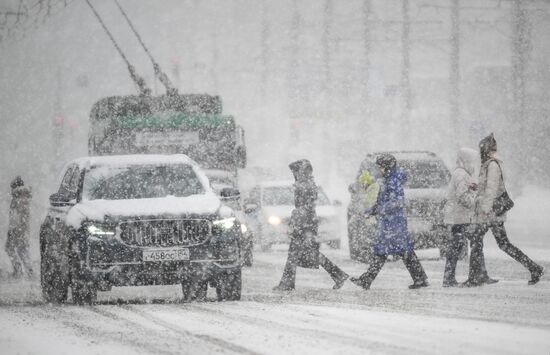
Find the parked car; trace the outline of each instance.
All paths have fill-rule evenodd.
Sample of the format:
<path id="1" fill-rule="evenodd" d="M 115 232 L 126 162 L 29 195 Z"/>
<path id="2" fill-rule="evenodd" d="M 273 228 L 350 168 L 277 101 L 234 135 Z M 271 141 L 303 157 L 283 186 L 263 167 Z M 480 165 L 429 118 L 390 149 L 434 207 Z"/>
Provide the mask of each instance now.
<path id="1" fill-rule="evenodd" d="M 292 210 L 294 209 L 294 192 L 293 181 L 277 181 L 273 182 L 265 182 L 257 185 L 250 191 L 249 196 L 244 205 L 245 211 L 251 216 L 250 225 L 254 231 L 256 239 L 256 244 L 259 245 L 261 250 L 266 251 L 270 249 L 273 244 L 289 242 L 288 230 L 288 226 Z M 338 211 L 335 203 L 331 203 L 322 188 L 320 187 L 318 193 L 318 197 L 316 209 L 319 221 L 319 228 L 318 235 L 319 241 L 324 242 L 334 248 L 340 248 L 340 224 Z"/>
<path id="2" fill-rule="evenodd" d="M 237 176 L 229 171 L 210 169 L 205 169 L 204 172 L 207 176 L 211 186 L 214 191 L 226 205 L 232 208 L 241 225 L 241 235 L 242 261 L 244 266 L 252 266 L 253 262 L 254 235 L 249 226 L 248 216 L 243 211 L 240 195 L 236 197 L 232 197 L 228 199 L 221 195 L 222 192 L 229 188 L 238 189 Z"/>
<path id="3" fill-rule="evenodd" d="M 123 156 L 88 157 L 75 160 L 66 165 L 57 191 L 50 196 L 50 207 L 40 230 L 41 278 L 42 293 L 47 302 L 61 303 L 67 301 L 69 287 L 75 303 L 93 303 L 96 299 L 98 291 L 108 291 L 113 286 L 156 285 L 181 284 L 185 300 L 205 298 L 208 284 L 216 288 L 218 300 L 239 300 L 241 295 L 241 226 L 232 209 L 221 203 L 220 198 L 212 191 L 207 178 L 196 163 L 184 155 L 130 155 Z M 224 189 L 221 193 L 226 199 L 239 195 L 236 189 Z"/>
<path id="4" fill-rule="evenodd" d="M 365 218 L 365 208 L 362 203 L 364 191 L 358 182 L 359 177 L 366 168 L 375 178 L 381 179 L 381 174 L 375 163 L 376 159 L 380 154 L 389 153 L 396 157 L 398 167 L 404 171 L 408 178 L 404 186 L 408 227 L 417 249 L 438 247 L 443 255 L 445 251 L 448 238 L 448 231 L 443 221 L 443 217 L 447 186 L 450 180 L 450 173 L 442 159 L 432 152 L 426 151 L 397 151 L 395 152 L 383 152 L 368 154 L 361 164 L 355 181 L 349 187 L 351 197 L 347 213 L 349 246 L 351 259 L 360 261 L 369 262 L 371 255 L 371 246 L 375 237 L 376 225 L 374 220 Z"/>

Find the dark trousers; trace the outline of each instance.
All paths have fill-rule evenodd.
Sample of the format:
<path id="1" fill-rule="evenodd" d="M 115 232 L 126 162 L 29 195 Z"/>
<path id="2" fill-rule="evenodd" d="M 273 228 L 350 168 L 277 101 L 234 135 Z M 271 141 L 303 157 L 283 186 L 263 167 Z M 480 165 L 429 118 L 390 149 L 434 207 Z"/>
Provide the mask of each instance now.
<path id="1" fill-rule="evenodd" d="M 21 277 L 23 274 L 23 266 L 26 272 L 30 277 L 33 273 L 32 266 L 29 255 L 29 246 L 27 241 L 23 237 L 19 237 L 13 233 L 8 233 L 7 241 L 5 246 L 5 250 L 9 257 L 13 267 L 15 277 Z"/>
<path id="2" fill-rule="evenodd" d="M 419 283 L 423 282 L 427 280 L 427 276 L 414 251 L 403 253 L 403 261 L 412 278 L 415 283 Z M 387 255 L 373 255 L 372 262 L 369 266 L 368 270 L 359 277 L 362 283 L 365 288 L 369 288 L 371 284 L 375 279 L 384 265 L 387 259 Z"/>
<path id="3" fill-rule="evenodd" d="M 295 288 L 295 283 L 297 266 L 296 253 L 289 252 L 287 260 L 280 283 L 280 285 L 289 288 Z M 332 262 L 325 256 L 321 253 L 319 253 L 319 265 L 328 272 L 332 279 L 336 282 L 340 281 L 346 278 L 348 275 L 335 264 Z"/>
<path id="4" fill-rule="evenodd" d="M 499 248 L 515 260 L 521 264 L 528 270 L 532 273 L 539 271 L 542 267 L 537 264 L 518 248 L 511 243 L 508 238 L 503 222 L 496 222 L 498 223 L 479 224 L 478 233 L 482 239 L 490 228 L 499 247 Z"/>
<path id="5" fill-rule="evenodd" d="M 488 275 L 485 266 L 483 250 L 483 236 L 476 232 L 474 225 L 468 224 L 456 224 L 451 226 L 451 237 L 450 244 L 447 250 L 444 274 L 444 283 L 451 283 L 456 282 L 455 272 L 459 256 L 463 252 L 463 248 L 467 247 L 466 240 L 470 241 L 471 249 L 469 271 L 469 275 L 468 279 L 473 282 L 480 282 L 487 279 Z"/>

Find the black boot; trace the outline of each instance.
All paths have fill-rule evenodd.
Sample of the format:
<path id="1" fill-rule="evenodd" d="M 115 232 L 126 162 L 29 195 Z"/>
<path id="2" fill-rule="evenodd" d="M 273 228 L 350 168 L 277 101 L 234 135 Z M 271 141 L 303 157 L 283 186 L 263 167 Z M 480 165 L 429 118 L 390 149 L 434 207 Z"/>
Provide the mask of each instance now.
<path id="1" fill-rule="evenodd" d="M 528 285 L 534 285 L 539 282 L 545 271 L 543 267 L 539 267 L 541 268 L 535 271 L 536 272 L 531 272 L 531 279 L 532 280 L 528 281 Z"/>
<path id="2" fill-rule="evenodd" d="M 410 289 L 417 289 L 430 286 L 426 280 L 421 280 L 423 281 L 416 281 L 412 284 L 407 287 Z"/>
<path id="3" fill-rule="evenodd" d="M 351 282 L 360 287 L 366 290 L 369 290 L 370 286 L 370 284 L 366 284 L 361 278 L 351 277 L 350 280 Z"/>

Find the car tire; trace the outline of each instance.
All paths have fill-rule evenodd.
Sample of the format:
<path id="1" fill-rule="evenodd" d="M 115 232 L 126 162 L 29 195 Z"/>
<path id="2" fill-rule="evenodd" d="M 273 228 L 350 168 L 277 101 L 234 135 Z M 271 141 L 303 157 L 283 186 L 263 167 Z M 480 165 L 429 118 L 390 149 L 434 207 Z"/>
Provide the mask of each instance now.
<path id="1" fill-rule="evenodd" d="M 199 301 L 203 301 L 206 299 L 208 286 L 208 281 L 200 280 L 194 280 L 182 280 L 182 288 L 183 298 L 185 302 Z"/>
<path id="2" fill-rule="evenodd" d="M 241 299 L 242 280 L 241 273 L 241 269 L 240 268 L 233 270 L 220 272 L 217 276 L 216 285 L 216 289 L 217 297 L 218 301 L 236 301 Z"/>
<path id="3" fill-rule="evenodd" d="M 73 255 L 70 262 L 71 264 L 71 283 L 72 299 L 75 304 L 82 305 L 91 305 L 97 301 L 97 285 L 84 274 L 81 269 L 79 260 L 77 255 Z"/>
<path id="4" fill-rule="evenodd" d="M 244 250 L 243 261 L 244 266 L 251 267 L 253 264 L 253 249 L 251 245 L 250 247 L 248 247 Z"/>
<path id="5" fill-rule="evenodd" d="M 68 276 L 57 263 L 52 255 L 51 250 L 45 242 L 41 242 L 41 253 L 40 272 L 41 276 L 40 278 L 42 294 L 45 301 L 49 303 L 59 304 L 67 302 L 69 282 Z"/>

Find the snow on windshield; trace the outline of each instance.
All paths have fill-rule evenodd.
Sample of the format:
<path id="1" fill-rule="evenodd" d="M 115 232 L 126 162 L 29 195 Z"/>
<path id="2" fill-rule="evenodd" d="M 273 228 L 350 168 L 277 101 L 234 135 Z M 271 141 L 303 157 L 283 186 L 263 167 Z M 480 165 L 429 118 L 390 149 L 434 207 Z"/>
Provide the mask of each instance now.
<path id="1" fill-rule="evenodd" d="M 180 165 L 150 166 L 106 167 L 93 167 L 85 171 L 82 196 L 83 200 L 94 200 L 99 199 L 112 200 L 154 198 L 170 196 L 181 197 L 204 193 L 204 189 L 199 179 L 190 165 Z"/>

